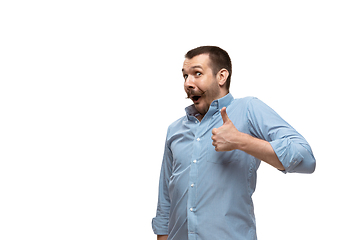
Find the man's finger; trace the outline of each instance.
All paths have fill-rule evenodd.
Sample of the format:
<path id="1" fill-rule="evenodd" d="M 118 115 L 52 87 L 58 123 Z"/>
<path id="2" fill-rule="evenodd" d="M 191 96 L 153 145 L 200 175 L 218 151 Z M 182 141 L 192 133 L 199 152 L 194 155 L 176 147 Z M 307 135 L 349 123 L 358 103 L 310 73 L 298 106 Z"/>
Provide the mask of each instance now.
<path id="1" fill-rule="evenodd" d="M 217 131 L 217 128 L 213 128 L 212 130 L 212 134 L 215 135 Z"/>
<path id="2" fill-rule="evenodd" d="M 230 120 L 226 112 L 226 107 L 223 107 L 221 110 L 221 114 L 223 121 L 224 124 L 228 122 L 230 122 Z"/>

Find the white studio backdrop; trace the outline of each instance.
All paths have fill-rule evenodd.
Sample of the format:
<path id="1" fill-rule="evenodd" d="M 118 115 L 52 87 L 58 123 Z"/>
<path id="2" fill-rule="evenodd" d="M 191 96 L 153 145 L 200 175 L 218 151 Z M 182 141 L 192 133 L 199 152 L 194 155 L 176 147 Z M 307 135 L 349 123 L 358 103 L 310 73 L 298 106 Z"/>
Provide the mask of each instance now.
<path id="1" fill-rule="evenodd" d="M 155 216 L 158 182 L 166 131 L 169 124 L 184 115 L 184 108 L 191 103 L 185 96 L 181 71 L 184 55 L 188 50 L 203 45 L 217 45 L 228 51 L 233 62 L 233 72 L 231 92 L 235 97 L 256 96 L 273 108 L 309 141 L 317 160 L 317 169 L 313 175 L 284 174 L 263 163 L 258 171 L 258 183 L 254 198 L 259 239 L 353 239 L 358 235 L 356 218 L 359 214 L 358 174 L 359 164 L 358 144 L 359 126 L 360 33 L 359 1 L 178 1 L 74 1 L 1 1 L 0 6 L 0 239 L 127 239 L 155 239 L 151 227 L 151 219 Z"/>

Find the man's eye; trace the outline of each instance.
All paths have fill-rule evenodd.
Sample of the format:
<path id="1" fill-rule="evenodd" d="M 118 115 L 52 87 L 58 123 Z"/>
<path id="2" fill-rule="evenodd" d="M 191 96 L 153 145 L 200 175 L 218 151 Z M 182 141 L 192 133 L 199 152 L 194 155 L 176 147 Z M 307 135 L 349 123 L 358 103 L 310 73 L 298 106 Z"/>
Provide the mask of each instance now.
<path id="1" fill-rule="evenodd" d="M 202 74 L 200 72 L 196 72 L 196 76 L 201 76 Z"/>
<path id="2" fill-rule="evenodd" d="M 183 74 L 184 79 L 186 80 L 188 77 L 189 76 L 185 74 L 184 76 Z"/>

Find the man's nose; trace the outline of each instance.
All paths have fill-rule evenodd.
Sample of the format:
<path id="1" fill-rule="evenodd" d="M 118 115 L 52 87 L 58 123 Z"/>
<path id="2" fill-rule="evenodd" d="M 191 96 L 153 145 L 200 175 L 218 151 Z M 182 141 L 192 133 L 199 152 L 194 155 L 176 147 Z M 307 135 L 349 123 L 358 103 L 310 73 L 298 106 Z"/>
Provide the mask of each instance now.
<path id="1" fill-rule="evenodd" d="M 184 87 L 187 89 L 191 89 L 195 88 L 194 79 L 192 76 L 188 76 L 184 83 Z"/>

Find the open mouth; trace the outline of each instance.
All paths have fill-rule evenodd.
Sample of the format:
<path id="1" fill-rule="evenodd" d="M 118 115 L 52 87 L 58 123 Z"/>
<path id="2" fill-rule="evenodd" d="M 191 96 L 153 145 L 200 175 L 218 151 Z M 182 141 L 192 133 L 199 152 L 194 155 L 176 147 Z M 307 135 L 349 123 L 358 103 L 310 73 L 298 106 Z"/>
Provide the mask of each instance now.
<path id="1" fill-rule="evenodd" d="M 191 98 L 194 103 L 197 103 L 201 97 L 202 96 L 192 96 Z"/>

